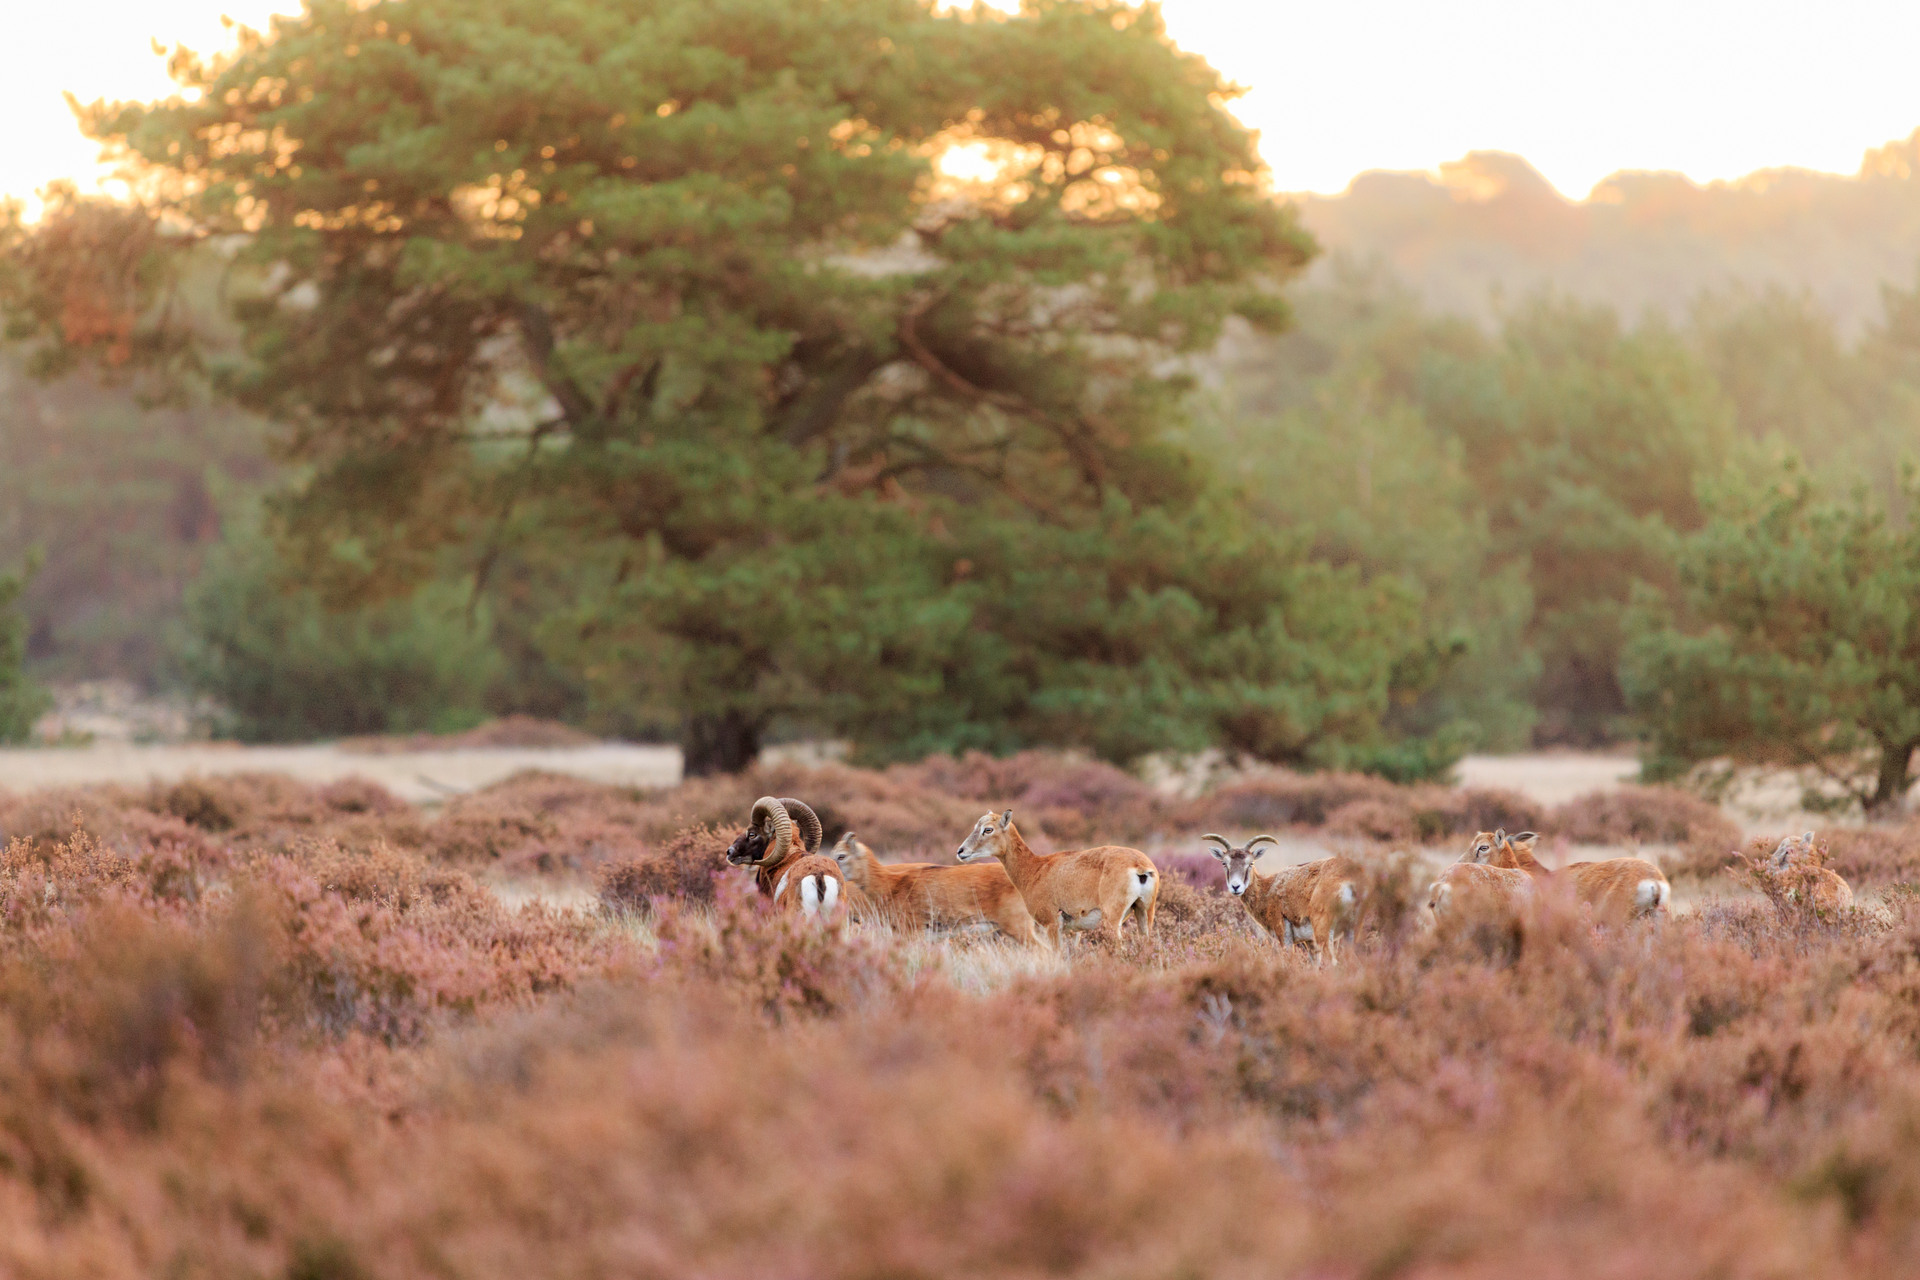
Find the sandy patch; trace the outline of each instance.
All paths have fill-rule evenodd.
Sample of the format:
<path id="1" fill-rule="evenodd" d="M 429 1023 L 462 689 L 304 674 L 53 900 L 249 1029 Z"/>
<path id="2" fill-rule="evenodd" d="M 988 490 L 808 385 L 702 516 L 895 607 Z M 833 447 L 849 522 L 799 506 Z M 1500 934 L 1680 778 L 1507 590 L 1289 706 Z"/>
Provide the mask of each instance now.
<path id="1" fill-rule="evenodd" d="M 429 803 L 487 786 L 526 770 L 542 770 L 613 785 L 654 788 L 676 785 L 681 779 L 681 755 L 677 747 L 612 743 L 570 748 L 487 748 L 366 755 L 327 745 L 249 747 L 213 744 L 152 746 L 107 743 L 81 747 L 0 750 L 0 787 L 17 792 L 41 788 L 109 783 L 134 785 L 175 781 L 189 776 L 263 772 L 281 774 L 309 783 L 327 783 L 350 777 L 363 777 L 414 803 Z"/>
<path id="2" fill-rule="evenodd" d="M 1590 792 L 1610 790 L 1634 781 L 1639 771 L 1639 761 L 1632 755 L 1609 753 L 1568 751 L 1466 756 L 1454 770 L 1461 786 L 1510 790 L 1549 806 L 1558 805 Z"/>

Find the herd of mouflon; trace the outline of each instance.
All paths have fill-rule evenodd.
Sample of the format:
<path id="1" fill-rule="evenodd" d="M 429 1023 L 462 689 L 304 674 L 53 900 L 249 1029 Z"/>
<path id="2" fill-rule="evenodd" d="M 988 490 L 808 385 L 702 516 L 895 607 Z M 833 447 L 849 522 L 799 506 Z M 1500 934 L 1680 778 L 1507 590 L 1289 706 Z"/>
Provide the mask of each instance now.
<path id="1" fill-rule="evenodd" d="M 828 921 L 852 914 L 917 929 L 984 929 L 1023 943 L 1060 944 L 1063 931 L 1091 931 L 1118 941 L 1128 920 L 1137 919 L 1140 937 L 1151 938 L 1162 875 L 1143 851 L 1114 844 L 1040 855 L 1022 837 L 1009 810 L 984 814 L 957 848 L 958 865 L 884 862 L 851 831 L 823 854 L 823 825 L 813 809 L 798 799 L 767 796 L 754 802 L 748 827 L 727 847 L 726 862 L 753 869 L 757 887 L 777 908 Z M 1426 926 L 1444 933 L 1464 928 L 1517 927 L 1530 903 L 1557 892 L 1607 927 L 1665 915 L 1672 889 L 1658 865 L 1636 856 L 1575 863 L 1551 871 L 1534 857 L 1535 833 L 1476 832 L 1464 854 L 1433 879 L 1424 900 Z M 1366 866 L 1341 854 L 1264 874 L 1254 868 L 1262 848 L 1279 842 L 1267 834 L 1237 845 L 1217 833 L 1201 836 L 1226 873 L 1226 887 L 1261 927 L 1284 945 L 1300 945 L 1322 962 L 1337 963 L 1339 947 L 1355 940 L 1366 904 Z M 1827 916 L 1852 905 L 1852 891 L 1808 833 L 1783 839 L 1767 859 L 1748 860 L 1751 871 L 1783 910 L 1795 903 Z"/>

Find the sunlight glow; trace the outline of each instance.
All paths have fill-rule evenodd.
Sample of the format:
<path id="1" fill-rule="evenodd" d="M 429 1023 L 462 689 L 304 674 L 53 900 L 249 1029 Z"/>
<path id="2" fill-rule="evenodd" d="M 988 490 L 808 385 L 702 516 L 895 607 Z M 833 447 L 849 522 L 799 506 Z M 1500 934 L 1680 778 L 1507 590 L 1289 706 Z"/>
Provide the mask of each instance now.
<path id="1" fill-rule="evenodd" d="M 1539 4 L 1529 0 L 1359 0 L 1333 5 L 1279 5 L 1267 0 L 1166 0 L 1171 35 L 1250 90 L 1232 109 L 1262 134 L 1262 148 L 1280 190 L 1338 191 L 1360 171 L 1375 168 L 1432 170 L 1477 148 L 1521 153 L 1565 193 L 1578 196 L 1618 169 L 1672 169 L 1704 182 L 1787 164 L 1852 174 L 1866 151 L 1920 127 L 1920 99 L 1910 59 L 1920 44 L 1920 5 L 1840 0 L 1818 7 L 1775 0 L 1623 0 L 1610 4 Z M 78 134 L 61 93 L 85 99 L 162 97 L 172 89 L 151 41 L 213 50 L 232 43 L 220 15 L 262 27 L 272 13 L 296 11 L 299 0 L 67 0 L 62 4 L 11 5 L 0 21 L 8 47 L 27 52 L 0 82 L 0 105 L 14 126 L 0 160 L 0 193 L 23 196 L 57 177 L 97 182 L 96 148 Z M 992 159 L 961 150 L 942 161 L 942 175 L 955 181 L 990 182 Z"/>
<path id="2" fill-rule="evenodd" d="M 989 156 L 989 143 L 978 141 L 948 147 L 935 161 L 935 168 L 940 176 L 961 183 L 984 183 L 994 180 L 1002 173 L 1003 163 Z"/>
<path id="3" fill-rule="evenodd" d="M 82 136 L 62 94 L 71 93 L 81 101 L 168 97 L 174 90 L 162 57 L 154 54 L 154 42 L 205 50 L 230 47 L 234 33 L 221 25 L 223 13 L 241 24 L 263 29 L 273 13 L 298 13 L 300 0 L 66 0 L 56 4 L 14 4 L 0 12 L 0 42 L 17 51 L 0 83 L 0 117 L 10 122 L 6 147 L 0 149 L 0 196 L 28 197 L 51 181 L 66 178 L 91 189 L 103 176 L 96 145 Z"/>

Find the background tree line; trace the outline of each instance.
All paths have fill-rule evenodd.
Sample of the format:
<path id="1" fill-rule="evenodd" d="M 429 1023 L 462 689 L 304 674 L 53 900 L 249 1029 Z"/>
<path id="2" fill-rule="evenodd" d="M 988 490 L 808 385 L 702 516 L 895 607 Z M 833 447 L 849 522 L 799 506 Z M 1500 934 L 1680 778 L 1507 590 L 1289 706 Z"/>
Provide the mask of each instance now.
<path id="1" fill-rule="evenodd" d="M 443 727 L 514 709 L 685 743 L 695 767 L 737 767 L 770 735 L 845 734 L 870 758 L 1056 742 L 1117 757 L 1214 745 L 1272 760 L 1428 776 L 1469 750 L 1652 734 L 1667 767 L 1730 742 L 1802 740 L 1788 755 L 1901 739 L 1902 726 L 1836 737 L 1833 697 L 1791 697 L 1793 725 L 1722 706 L 1698 725 L 1662 711 L 1675 688 L 1736 669 L 1695 642 L 1722 632 L 1773 653 L 1701 577 L 1725 531 L 1765 527 L 1756 492 L 1847 511 L 1897 543 L 1906 508 L 1897 465 L 1920 437 L 1920 297 L 1889 289 L 1880 320 L 1849 339 L 1805 293 L 1722 291 L 1671 321 L 1543 294 L 1507 305 L 1492 325 L 1431 311 L 1389 273 L 1336 259 L 1305 287 L 1294 278 L 1315 250 L 1288 208 L 1261 193 L 1252 141 L 1218 106 L 1218 76 L 1165 43 L 1153 11 L 1095 2 L 1036 4 L 1014 21 L 899 3 L 413 1 L 406 5 L 318 5 L 220 60 L 175 57 L 193 103 L 96 105 L 85 124 L 149 178 L 144 209 L 64 198 L 37 227 L 10 224 L 0 278 L 20 366 L 41 375 L 0 419 L 8 512 L 0 564 L 42 547 L 46 563 L 26 589 L 25 649 L 48 675 L 109 671 L 213 692 L 252 739 Z M 1856 702 L 1895 705 L 1881 676 L 1855 674 Z M 144 410 L 100 380 L 170 402 Z"/>

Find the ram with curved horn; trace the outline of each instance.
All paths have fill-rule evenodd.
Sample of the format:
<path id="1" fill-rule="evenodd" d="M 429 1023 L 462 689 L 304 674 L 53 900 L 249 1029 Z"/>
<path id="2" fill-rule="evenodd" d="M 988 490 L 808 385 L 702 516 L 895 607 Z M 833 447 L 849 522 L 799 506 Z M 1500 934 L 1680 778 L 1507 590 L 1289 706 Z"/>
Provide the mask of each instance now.
<path id="1" fill-rule="evenodd" d="M 1219 847 L 1208 850 L 1226 869 L 1228 891 L 1240 899 L 1253 919 L 1286 945 L 1302 945 L 1323 961 L 1337 964 L 1336 940 L 1353 940 L 1357 927 L 1362 895 L 1362 867 L 1341 855 L 1283 869 L 1266 876 L 1254 868 L 1261 846 L 1279 844 L 1277 838 L 1263 834 L 1238 847 L 1221 835 L 1209 832 L 1200 838 Z"/>
<path id="2" fill-rule="evenodd" d="M 845 881 L 835 860 L 818 853 L 824 829 L 813 809 L 798 800 L 764 796 L 754 803 L 748 828 L 730 844 L 726 856 L 728 864 L 754 867 L 757 889 L 782 909 L 797 909 L 807 916 L 831 916 L 845 899 Z"/>

